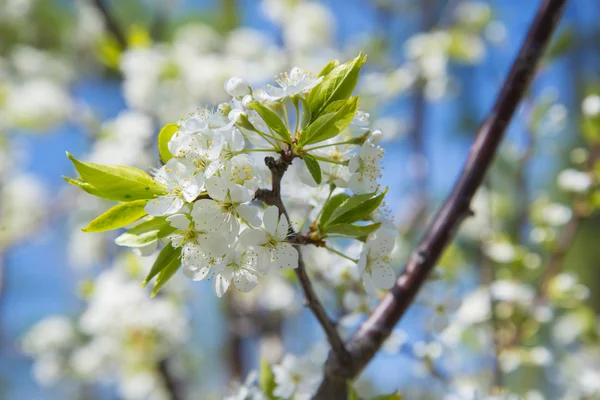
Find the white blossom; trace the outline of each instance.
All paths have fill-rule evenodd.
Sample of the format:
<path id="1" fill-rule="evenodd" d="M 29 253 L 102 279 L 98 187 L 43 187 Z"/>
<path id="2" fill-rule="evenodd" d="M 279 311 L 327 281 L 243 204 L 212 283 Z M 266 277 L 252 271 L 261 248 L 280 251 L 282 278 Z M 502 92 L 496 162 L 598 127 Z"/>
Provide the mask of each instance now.
<path id="1" fill-rule="evenodd" d="M 278 100 L 286 97 L 290 97 L 308 91 L 320 83 L 323 79 L 323 77 L 316 78 L 310 73 L 304 71 L 298 67 L 293 67 L 289 74 L 284 72 L 275 80 L 279 87 L 268 85 L 265 91 L 268 99 L 273 100 Z"/>
<path id="2" fill-rule="evenodd" d="M 275 206 L 269 206 L 265 211 L 263 217 L 263 226 L 259 229 L 247 229 L 241 233 L 240 240 L 244 245 L 253 247 L 258 255 L 258 269 L 262 272 L 268 272 L 273 270 L 282 268 L 289 269 L 294 269 L 298 267 L 298 252 L 291 244 L 286 241 L 288 235 L 289 225 L 286 215 L 279 215 L 279 209 Z"/>
<path id="3" fill-rule="evenodd" d="M 194 175 L 193 171 L 185 164 L 172 157 L 157 173 L 155 177 L 156 181 L 166 186 L 167 194 L 158 197 L 148 202 L 145 208 L 146 212 L 150 215 L 157 216 L 171 215 L 179 211 L 186 202 L 190 203 L 194 201 L 202 191 L 204 184 L 204 179 L 202 175 Z"/>
<path id="4" fill-rule="evenodd" d="M 380 172 L 381 168 L 379 164 L 383 156 L 384 150 L 380 147 L 375 145 L 367 140 L 362 146 L 359 153 L 354 155 L 349 164 L 348 168 L 351 175 L 348 181 L 348 187 L 354 192 L 358 194 L 374 192 L 378 189 L 379 185 L 377 181 L 381 176 Z"/>
<path id="5" fill-rule="evenodd" d="M 393 249 L 395 242 L 394 237 L 386 231 L 380 230 L 370 235 L 363 247 L 358 264 L 359 273 L 362 279 L 365 290 L 372 296 L 376 296 L 377 289 L 388 289 L 392 287 L 395 279 L 395 275 L 391 266 L 389 256 Z"/>

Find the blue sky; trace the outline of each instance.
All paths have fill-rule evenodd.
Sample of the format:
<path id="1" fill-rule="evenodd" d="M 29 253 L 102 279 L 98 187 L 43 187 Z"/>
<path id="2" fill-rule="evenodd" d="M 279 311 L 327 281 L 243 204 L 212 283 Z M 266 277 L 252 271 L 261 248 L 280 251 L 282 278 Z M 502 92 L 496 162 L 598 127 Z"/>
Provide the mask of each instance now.
<path id="1" fill-rule="evenodd" d="M 30 365 L 7 341 L 14 341 L 31 325 L 45 316 L 57 313 L 73 315 L 82 307 L 74 294 L 77 280 L 67 262 L 65 221 L 59 221 L 31 241 L 12 249 L 4 255 L 6 266 L 6 291 L 0 311 L 0 332 L 3 339 L 0 349 L 0 382 L 10 381 L 8 398 L 62 398 L 57 390 L 45 395 L 31 378 Z M 492 2 L 498 19 L 507 25 L 508 41 L 500 47 L 491 48 L 485 63 L 476 69 L 461 66 L 454 71 L 460 76 L 469 78 L 462 81 L 471 95 L 476 120 L 480 120 L 491 106 L 503 78 L 507 71 L 539 1 L 497 0 Z M 430 190 L 439 198 L 447 193 L 457 175 L 468 150 L 470 136 L 456 135 L 457 119 L 461 96 L 429 105 L 425 127 L 427 135 L 426 147 L 431 161 Z M 85 136 L 75 126 L 65 125 L 42 135 L 15 135 L 17 146 L 28 155 L 28 162 L 25 169 L 41 177 L 51 193 L 56 193 L 63 183 L 60 175 L 72 175 L 72 166 L 63 153 L 67 149 L 75 154 L 84 154 L 89 144 Z M 332 8 L 337 19 L 337 34 L 340 43 L 347 43 L 358 34 L 373 31 L 377 26 L 377 17 L 365 0 L 331 0 L 323 2 Z M 125 107 L 117 81 L 86 78 L 76 84 L 73 90 L 74 95 L 90 104 L 98 114 L 107 119 L 115 116 Z M 407 144 L 401 141 L 388 147 L 384 164 L 386 172 L 383 183 L 390 186 L 392 199 L 401 199 L 407 184 L 402 182 L 406 164 Z M 543 71 L 533 88 L 534 93 L 551 85 L 558 90 L 560 101 L 572 106 L 574 100 L 569 60 L 558 62 Z M 594 0 L 577 0 L 570 3 L 562 27 L 577 24 L 578 29 L 588 32 L 596 27 L 599 4 Z M 383 391 L 393 390 L 399 383 L 397 370 L 408 365 L 394 357 L 380 356 L 369 368 L 367 373 L 376 375 Z M 256 0 L 243 0 L 243 23 L 275 35 L 277 30 L 261 16 Z M 393 26 L 394 43 L 398 45 L 417 25 L 411 18 L 399 19 Z M 551 177 L 547 174 L 549 158 L 542 157 L 531 171 L 537 185 L 546 184 Z M 203 324 L 219 324 L 219 316 L 204 314 L 211 307 L 198 307 L 194 311 L 196 322 Z M 309 326 L 313 337 L 320 335 L 318 328 L 311 325 L 310 318 L 305 314 L 301 319 L 291 322 L 287 329 L 294 330 Z M 509 129 L 509 136 L 518 143 L 523 133 L 519 122 L 514 122 Z M 210 7 L 213 2 L 185 0 L 184 7 Z M 209 348 L 217 345 L 219 334 L 210 337 L 202 336 L 203 346 Z M 419 316 L 414 310 L 400 324 L 407 329 Z M 397 113 L 410 117 L 410 109 L 400 108 Z M 294 351 L 303 351 L 303 346 L 294 340 Z M 222 327 L 212 331 L 217 334 Z"/>

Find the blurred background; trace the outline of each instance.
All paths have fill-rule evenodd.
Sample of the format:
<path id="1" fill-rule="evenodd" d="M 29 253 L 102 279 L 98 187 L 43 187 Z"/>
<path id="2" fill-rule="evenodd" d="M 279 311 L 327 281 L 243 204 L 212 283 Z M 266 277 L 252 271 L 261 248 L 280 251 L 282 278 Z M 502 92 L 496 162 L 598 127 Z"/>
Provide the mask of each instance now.
<path id="1" fill-rule="evenodd" d="M 92 162 L 132 165 L 146 170 L 159 164 L 155 140 L 162 125 L 178 121 L 196 108 L 228 100 L 222 84 L 231 76 L 241 76 L 259 87 L 295 65 L 317 73 L 331 58 L 346 61 L 362 51 L 368 55 L 358 86 L 362 107 L 384 135 L 383 184 L 390 187 L 387 202 L 401 233 L 396 250 L 398 272 L 432 214 L 455 182 L 478 124 L 489 110 L 540 2 L 536 0 L 338 0 L 316 1 L 286 0 L 0 0 L 0 399 L 167 399 L 172 386 L 186 398 L 223 398 L 234 381 L 243 381 L 262 357 L 275 364 L 283 354 L 325 353 L 322 332 L 305 308 L 293 278 L 273 279 L 254 295 L 215 298 L 210 285 L 178 277 L 166 287 L 166 294 L 153 300 L 138 284 L 153 261 L 116 247 L 113 234 L 85 234 L 79 230 L 109 204 L 68 186 L 60 175 L 76 176 L 65 151 Z M 600 3 L 594 0 L 572 0 L 536 79 L 510 127 L 507 140 L 473 206 L 477 215 L 465 224 L 455 244 L 445 253 L 437 279 L 403 319 L 386 347 L 362 375 L 357 387 L 366 396 L 399 390 L 410 398 L 464 398 L 493 382 L 517 394 L 550 398 L 581 398 L 600 394 L 600 368 L 598 338 L 600 232 L 597 152 L 600 139 Z M 372 305 L 360 290 L 350 290 L 343 274 L 329 273 L 337 261 L 315 257 L 311 273 L 329 310 L 351 331 Z M 427 322 L 439 312 L 447 296 L 463 300 L 460 307 L 441 316 L 449 319 L 441 332 L 432 332 Z"/>

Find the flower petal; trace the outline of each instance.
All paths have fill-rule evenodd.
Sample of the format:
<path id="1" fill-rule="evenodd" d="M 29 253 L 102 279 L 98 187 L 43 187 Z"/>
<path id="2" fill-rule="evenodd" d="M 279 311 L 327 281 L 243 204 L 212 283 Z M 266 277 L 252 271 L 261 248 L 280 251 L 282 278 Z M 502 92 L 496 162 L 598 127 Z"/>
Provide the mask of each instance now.
<path id="1" fill-rule="evenodd" d="M 170 224 L 173 227 L 180 230 L 186 230 L 188 229 L 190 224 L 190 220 L 186 215 L 182 214 L 175 214 L 166 218 L 166 219 Z"/>
<path id="2" fill-rule="evenodd" d="M 247 268 L 241 268 L 234 272 L 233 277 L 234 284 L 237 289 L 243 292 L 248 292 L 252 290 L 258 283 L 258 277 L 255 272 Z"/>
<path id="3" fill-rule="evenodd" d="M 267 236 L 265 232 L 259 229 L 247 229 L 242 231 L 239 238 L 240 243 L 245 246 L 257 246 L 263 244 L 267 242 Z"/>
<path id="4" fill-rule="evenodd" d="M 170 195 L 164 195 L 148 201 L 145 207 L 145 211 L 150 215 L 155 216 L 161 216 L 170 215 L 175 213 L 180 210 L 184 203 L 183 200 L 178 197 Z"/>
<path id="5" fill-rule="evenodd" d="M 239 216 L 251 225 L 254 226 L 260 226 L 261 222 L 260 218 L 258 216 L 258 211 L 256 207 L 244 204 L 240 204 L 237 208 Z"/>
<path id="6" fill-rule="evenodd" d="M 263 217 L 263 222 L 266 230 L 270 235 L 275 235 L 279 216 L 279 209 L 275 206 L 269 206 L 265 211 Z"/>
<path id="7" fill-rule="evenodd" d="M 273 263 L 275 267 L 280 268 L 290 269 L 294 269 L 298 267 L 298 258 L 299 256 L 297 250 L 289 243 L 279 243 L 276 248 L 273 252 L 273 257 L 274 259 Z"/>

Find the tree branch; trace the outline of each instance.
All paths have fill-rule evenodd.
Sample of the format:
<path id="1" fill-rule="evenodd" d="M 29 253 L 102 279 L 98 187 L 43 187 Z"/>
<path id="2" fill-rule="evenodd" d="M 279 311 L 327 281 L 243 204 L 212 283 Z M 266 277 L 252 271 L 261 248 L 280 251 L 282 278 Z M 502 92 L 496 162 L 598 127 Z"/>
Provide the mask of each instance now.
<path id="1" fill-rule="evenodd" d="M 127 40 L 125 35 L 115 17 L 111 13 L 104 1 L 105 0 L 91 0 L 102 16 L 106 26 L 108 30 L 114 37 L 118 43 L 122 50 L 127 49 Z"/>
<path id="2" fill-rule="evenodd" d="M 346 384 L 347 379 L 354 379 L 372 359 L 410 305 L 444 250 L 450 242 L 463 219 L 471 214 L 470 203 L 494 157 L 507 127 L 519 103 L 523 97 L 535 73 L 536 68 L 551 37 L 560 19 L 566 0 L 543 0 L 516 59 L 513 63 L 512 67 L 493 108 L 477 132 L 477 136 L 461 173 L 451 193 L 433 220 L 420 243 L 392 288 L 356 332 L 347 345 L 351 358 L 351 362 L 346 362 L 338 358 L 335 353 L 331 353 L 325 367 L 324 379 L 314 399 L 346 399 Z"/>
<path id="3" fill-rule="evenodd" d="M 290 224 L 289 235 L 295 239 L 293 242 L 299 256 L 298 263 L 298 267 L 294 270 L 304 294 L 306 306 L 311 310 L 324 330 L 328 340 L 337 359 L 349 361 L 349 355 L 339 334 L 336 328 L 336 323 L 330 319 L 314 291 L 311 281 L 307 274 L 299 243 L 297 238 L 303 236 L 296 234 Z M 280 158 L 276 160 L 272 157 L 265 157 L 265 163 L 271 172 L 272 176 L 272 190 L 260 189 L 255 194 L 255 200 L 260 200 L 269 205 L 274 205 L 279 208 L 280 214 L 284 214 L 290 223 L 289 216 L 281 198 L 281 181 L 286 170 L 293 160 L 293 156 L 288 152 L 283 152 Z"/>
<path id="4" fill-rule="evenodd" d="M 182 400 L 184 397 L 182 392 L 182 388 L 183 389 L 178 381 L 172 374 L 169 370 L 168 365 L 168 360 L 163 358 L 158 364 L 158 372 L 162 378 L 164 386 L 171 400 Z"/>

